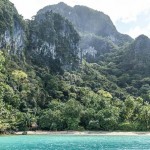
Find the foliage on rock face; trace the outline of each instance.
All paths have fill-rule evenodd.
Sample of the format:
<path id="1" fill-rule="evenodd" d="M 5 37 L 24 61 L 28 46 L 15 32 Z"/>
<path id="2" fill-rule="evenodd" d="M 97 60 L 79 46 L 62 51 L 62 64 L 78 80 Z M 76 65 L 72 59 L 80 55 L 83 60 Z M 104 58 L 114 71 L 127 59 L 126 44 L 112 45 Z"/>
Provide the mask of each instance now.
<path id="1" fill-rule="evenodd" d="M 0 0 L 0 34 L 3 34 L 6 30 L 10 30 L 12 33 L 12 30 L 14 26 L 14 20 L 20 21 L 18 22 L 23 25 L 24 23 L 22 22 L 22 18 L 18 13 L 15 7 L 13 6 L 15 5 L 8 0 Z"/>
<path id="2" fill-rule="evenodd" d="M 64 69 L 69 70 L 74 69 L 78 66 L 79 62 L 78 54 L 79 52 L 78 48 L 79 36 L 78 34 L 69 21 L 65 19 L 61 16 L 59 14 L 51 13 L 53 12 L 49 12 L 41 15 L 36 15 L 34 19 L 30 22 L 29 26 L 30 32 L 30 40 L 29 38 L 30 44 L 31 57 L 33 62 L 40 65 L 44 65 L 49 67 L 55 72 L 61 69 Z"/>
<path id="3" fill-rule="evenodd" d="M 5 61 L 5 57 L 4 57 L 2 52 L 0 52 L 0 72 L 3 68 L 3 64 Z"/>
<path id="4" fill-rule="evenodd" d="M 135 39 L 135 41 L 116 52 L 108 54 L 109 55 L 104 56 L 104 61 L 99 68 L 103 73 L 106 77 L 110 79 L 115 83 L 121 88 L 125 90 L 127 93 L 132 95 L 136 97 L 138 97 L 138 96 L 142 98 L 146 101 L 150 101 L 149 92 L 150 94 L 150 84 L 149 79 L 150 71 L 149 73 L 150 62 L 149 64 L 150 58 L 150 40 L 147 36 L 141 35 Z"/>

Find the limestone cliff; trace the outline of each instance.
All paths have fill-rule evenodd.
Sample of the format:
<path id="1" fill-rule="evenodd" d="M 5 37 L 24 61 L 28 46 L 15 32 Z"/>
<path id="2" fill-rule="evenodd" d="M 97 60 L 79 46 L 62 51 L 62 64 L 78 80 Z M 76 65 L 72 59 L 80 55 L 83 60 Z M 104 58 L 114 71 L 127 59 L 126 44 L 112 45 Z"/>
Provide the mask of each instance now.
<path id="1" fill-rule="evenodd" d="M 29 52 L 31 57 L 30 57 L 32 61 L 37 63 L 37 64 L 49 66 L 55 70 L 59 69 L 60 67 L 63 69 L 68 70 L 76 68 L 78 66 L 79 62 L 78 54 L 79 52 L 78 44 L 79 40 L 79 36 L 77 32 L 74 29 L 70 22 L 58 14 L 50 12 L 46 13 L 35 16 L 34 20 L 31 21 L 29 26 L 30 32 L 30 37 L 29 39 L 30 43 L 30 47 Z"/>
<path id="2" fill-rule="evenodd" d="M 19 15 L 16 9 L 12 3 L 7 0 L 0 0 L 0 49 L 5 49 L 11 54 L 17 55 L 21 55 L 26 46 L 26 40 L 25 27 L 25 23 L 22 17 L 22 16 Z"/>
<path id="3" fill-rule="evenodd" d="M 87 7 L 83 6 L 78 6 L 71 7 L 62 2 L 55 5 L 50 5 L 45 7 L 38 12 L 38 14 L 40 14 L 51 11 L 58 13 L 70 21 L 74 26 L 76 30 L 77 30 L 81 37 L 80 46 L 82 53 L 83 57 L 85 57 L 87 61 L 89 61 L 93 60 L 93 62 L 97 62 L 99 59 L 101 54 L 104 54 L 109 52 L 113 50 L 115 44 L 115 47 L 119 46 L 123 46 L 124 44 L 132 42 L 132 38 L 130 36 L 119 33 L 116 28 L 113 24 L 109 16 L 105 15 L 103 12 L 97 11 Z M 95 38 L 97 42 L 92 42 L 95 41 Z M 110 43 L 112 43 L 111 45 L 110 47 Z M 106 47 L 103 46 L 106 45 Z M 88 40 L 88 45 L 87 43 Z M 102 44 L 97 44 L 100 43 Z"/>

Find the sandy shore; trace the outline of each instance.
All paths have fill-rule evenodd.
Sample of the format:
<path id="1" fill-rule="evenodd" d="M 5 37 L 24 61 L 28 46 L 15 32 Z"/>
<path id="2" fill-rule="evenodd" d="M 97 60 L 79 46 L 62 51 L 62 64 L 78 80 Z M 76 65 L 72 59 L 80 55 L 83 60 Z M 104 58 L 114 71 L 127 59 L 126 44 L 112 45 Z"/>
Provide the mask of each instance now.
<path id="1" fill-rule="evenodd" d="M 27 134 L 30 135 L 117 135 L 115 136 L 119 135 L 117 136 L 122 135 L 132 135 L 130 136 L 135 135 L 146 135 L 150 136 L 150 132 L 118 132 L 120 131 L 116 132 L 112 132 L 98 131 L 82 131 L 84 132 L 80 131 L 82 132 L 78 131 L 55 131 L 57 132 L 49 131 L 27 131 Z M 22 135 L 23 132 L 16 132 L 16 135 Z"/>

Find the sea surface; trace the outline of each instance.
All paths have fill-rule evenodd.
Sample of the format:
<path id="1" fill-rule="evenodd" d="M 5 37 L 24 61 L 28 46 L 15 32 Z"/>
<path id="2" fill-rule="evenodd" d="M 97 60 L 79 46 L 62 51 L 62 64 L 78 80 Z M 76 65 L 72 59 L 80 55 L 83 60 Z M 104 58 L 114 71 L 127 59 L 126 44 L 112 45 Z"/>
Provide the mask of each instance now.
<path id="1" fill-rule="evenodd" d="M 68 135 L 23 135 L 19 136 L 0 136 L 0 150 L 150 150 L 150 136 L 100 136 L 94 136 L 88 135 L 88 136 Z"/>

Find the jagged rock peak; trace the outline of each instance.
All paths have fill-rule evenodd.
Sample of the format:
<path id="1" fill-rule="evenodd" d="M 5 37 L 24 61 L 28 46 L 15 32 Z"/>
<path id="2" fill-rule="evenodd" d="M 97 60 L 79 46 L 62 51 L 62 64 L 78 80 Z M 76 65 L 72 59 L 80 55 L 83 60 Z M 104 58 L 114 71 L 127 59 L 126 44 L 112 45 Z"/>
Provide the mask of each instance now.
<path id="1" fill-rule="evenodd" d="M 134 47 L 138 50 L 140 51 L 144 51 L 145 50 L 150 52 L 150 40 L 147 36 L 143 35 L 141 35 L 137 37 L 133 43 Z"/>
<path id="2" fill-rule="evenodd" d="M 150 40 L 146 35 L 142 34 L 143 35 L 139 35 L 135 40 L 136 41 L 149 40 Z"/>
<path id="3" fill-rule="evenodd" d="M 125 43 L 131 42 L 132 40 L 132 38 L 127 35 L 122 34 L 117 31 L 116 28 L 111 20 L 109 16 L 101 12 L 88 7 L 84 6 L 77 5 L 73 7 L 71 7 L 66 4 L 61 2 L 61 3 L 56 4 L 47 6 L 42 9 L 38 11 L 38 14 L 44 13 L 48 11 L 52 11 L 56 13 L 58 13 L 67 19 L 73 24 L 75 28 L 81 35 L 86 34 L 92 34 L 106 38 L 110 40 L 114 43 L 118 45 L 122 45 Z"/>

